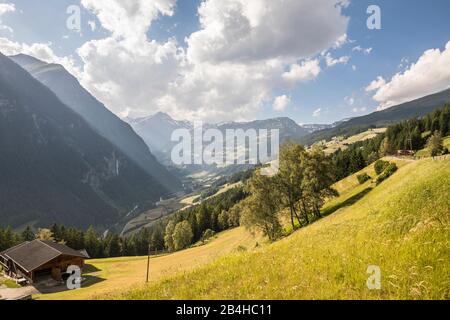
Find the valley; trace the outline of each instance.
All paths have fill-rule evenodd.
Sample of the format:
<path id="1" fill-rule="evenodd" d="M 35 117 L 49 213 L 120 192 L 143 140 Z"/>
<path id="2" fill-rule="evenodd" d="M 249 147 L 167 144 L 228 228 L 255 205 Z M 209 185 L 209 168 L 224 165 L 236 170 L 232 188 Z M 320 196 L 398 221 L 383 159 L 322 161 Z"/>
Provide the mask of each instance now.
<path id="1" fill-rule="evenodd" d="M 280 130 L 281 149 L 275 171 L 262 175 L 262 169 L 277 162 L 272 161 L 255 165 L 192 165 L 163 167 L 169 150 L 158 149 L 148 138 L 161 133 L 157 141 L 169 146 L 167 134 L 174 128 L 192 129 L 187 121 L 177 121 L 162 113 L 140 120 L 127 119 L 142 136 L 138 136 L 126 123 L 108 111 L 62 68 L 23 56 L 13 57 L 26 69 L 21 69 L 5 57 L 0 55 L 0 65 L 11 71 L 0 75 L 0 82 L 5 84 L 0 91 L 4 128 L 22 117 L 32 135 L 18 134 L 23 143 L 16 149 L 1 140 L 8 152 L 0 160 L 10 168 L 15 158 L 22 158 L 21 171 L 3 172 L 9 187 L 23 188 L 24 173 L 33 178 L 31 186 L 32 215 L 26 210 L 1 221 L 15 228 L 0 229 L 0 244 L 4 250 L 23 240 L 30 241 L 36 237 L 66 245 L 90 254 L 84 269 L 82 287 L 74 291 L 65 289 L 63 285 L 24 287 L 25 291 L 34 290 L 33 298 L 45 300 L 75 299 L 442 299 L 448 298 L 449 293 L 442 281 L 448 274 L 448 244 L 450 167 L 448 154 L 450 108 L 445 106 L 423 116 L 397 122 L 387 127 L 376 126 L 384 123 L 347 127 L 348 123 L 366 119 L 353 118 L 331 125 L 300 126 L 286 117 L 248 122 L 229 122 L 209 126 L 223 132 L 229 129 L 275 128 Z M 365 265 L 382 269 L 384 286 L 378 291 L 367 290 Z M 60 196 L 71 205 L 64 216 L 57 213 L 67 205 L 62 200 L 57 204 L 40 202 L 40 199 L 56 201 Z M 9 296 L 16 284 L 2 275 L 1 284 Z M 20 82 L 28 83 L 32 94 L 20 96 Z M 429 109 L 436 99 L 448 96 L 445 92 L 426 98 Z M 401 111 L 402 117 L 410 114 L 406 104 L 392 109 Z M 305 148 L 298 141 L 311 138 L 313 143 Z M 144 282 L 148 262 L 151 269 L 149 283 Z M 50 190 L 60 195 L 51 199 L 44 195 Z M 36 145 L 46 148 L 47 154 L 38 153 Z M 108 118 L 109 125 L 95 120 L 100 117 Z M 55 81 L 55 73 L 67 83 Z M 48 204 L 53 210 L 40 212 Z M 15 196 L 3 183 L 0 187 Z M 341 134 L 323 140 L 330 133 Z M 27 113 L 30 105 L 34 108 L 31 116 Z M 46 169 L 49 164 L 54 164 L 54 170 Z M 47 189 L 39 189 L 39 182 Z M 27 159 L 37 160 L 33 165 Z"/>
<path id="2" fill-rule="evenodd" d="M 444 309 L 450 297 L 450 1 L 262 0 L 74 0 L 52 1 L 0 0 L 0 314 L 56 317 L 65 315 L 105 317 L 106 310 L 121 318 L 133 313 L 170 318 L 284 318 L 281 312 L 300 317 L 310 308 L 316 317 L 331 311 L 332 317 L 360 315 L 354 307 L 369 299 L 365 312 L 387 316 L 384 305 L 400 306 L 399 314 L 427 317 L 436 305 Z M 81 306 L 57 312 L 57 301 L 70 301 Z M 24 308 L 9 300 L 37 300 Z M 423 301 L 439 300 L 428 307 Z"/>
<path id="3" fill-rule="evenodd" d="M 450 158 L 437 160 L 428 159 L 415 161 L 384 158 L 397 163 L 399 170 L 393 177 L 377 186 L 370 181 L 360 185 L 356 177 L 365 172 L 374 177 L 375 173 L 372 165 L 334 185 L 340 196 L 327 202 L 322 210 L 323 218 L 273 244 L 254 237 L 242 227 L 221 233 L 204 245 L 200 245 L 176 253 L 154 256 L 150 260 L 150 284 L 145 285 L 146 257 L 132 257 L 89 260 L 84 289 L 35 296 L 39 299 L 259 299 L 380 299 L 412 299 L 449 298 L 448 286 L 440 280 L 448 276 L 448 225 L 450 218 L 448 193 L 450 184 Z M 379 265 L 383 274 L 381 290 L 369 291 L 366 286 L 367 266 L 372 264 Z"/>

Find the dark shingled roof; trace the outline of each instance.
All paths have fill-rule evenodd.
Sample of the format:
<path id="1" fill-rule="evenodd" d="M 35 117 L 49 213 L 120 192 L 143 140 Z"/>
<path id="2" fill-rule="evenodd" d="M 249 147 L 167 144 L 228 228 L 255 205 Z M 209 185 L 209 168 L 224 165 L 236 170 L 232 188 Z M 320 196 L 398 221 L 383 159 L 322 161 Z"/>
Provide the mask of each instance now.
<path id="1" fill-rule="evenodd" d="M 28 271 L 32 271 L 37 268 L 61 255 L 65 255 L 84 258 L 90 258 L 85 254 L 63 245 L 50 241 L 34 240 L 30 242 L 25 242 L 0 253 L 1 256 L 12 260 L 17 264 Z"/>

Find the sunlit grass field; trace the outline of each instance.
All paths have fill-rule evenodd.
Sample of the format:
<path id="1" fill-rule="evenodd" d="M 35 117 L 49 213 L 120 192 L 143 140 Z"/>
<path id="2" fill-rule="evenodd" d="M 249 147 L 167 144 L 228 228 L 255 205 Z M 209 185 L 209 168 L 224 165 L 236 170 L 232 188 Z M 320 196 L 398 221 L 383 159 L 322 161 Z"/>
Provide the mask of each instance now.
<path id="1" fill-rule="evenodd" d="M 420 161 L 406 163 L 390 178 L 367 192 L 355 202 L 343 206 L 326 217 L 282 240 L 251 252 L 235 252 L 218 259 L 207 265 L 175 275 L 149 285 L 143 285 L 131 290 L 116 291 L 114 295 L 99 295 L 98 298 L 139 299 L 450 299 L 450 281 L 450 160 L 435 161 L 428 159 Z M 381 290 L 369 290 L 366 283 L 369 276 L 367 269 L 370 264 L 381 268 Z M 340 191 L 345 191 L 338 201 L 343 202 L 366 188 L 360 185 Z"/>
<path id="2" fill-rule="evenodd" d="M 42 299 L 58 300 L 71 299 L 79 300 L 90 299 L 100 296 L 104 298 L 142 284 L 146 282 L 147 256 L 142 257 L 130 257 L 86 260 L 87 265 L 83 277 L 87 279 L 82 285 L 82 289 L 33 296 L 33 298 Z M 258 244 L 265 240 L 253 236 L 243 228 L 237 228 L 219 234 L 207 244 L 195 247 L 175 253 L 151 257 L 150 262 L 150 275 L 149 280 L 152 282 L 177 273 L 199 267 L 229 253 L 242 250 L 251 250 Z"/>

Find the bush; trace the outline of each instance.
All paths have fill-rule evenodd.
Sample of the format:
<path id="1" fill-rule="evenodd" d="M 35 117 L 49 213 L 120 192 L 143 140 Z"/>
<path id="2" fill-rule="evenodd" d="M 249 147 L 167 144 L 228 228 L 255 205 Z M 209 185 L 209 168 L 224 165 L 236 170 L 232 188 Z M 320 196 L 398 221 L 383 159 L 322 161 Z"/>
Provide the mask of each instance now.
<path id="1" fill-rule="evenodd" d="M 388 161 L 387 161 L 380 160 L 376 161 L 374 166 L 376 174 L 379 175 L 388 167 L 389 163 Z"/>
<path id="2" fill-rule="evenodd" d="M 363 184 L 367 181 L 371 179 L 371 177 L 366 173 L 362 173 L 364 174 L 357 175 L 358 182 L 361 184 Z"/>
<path id="3" fill-rule="evenodd" d="M 398 170 L 398 168 L 396 164 L 394 163 L 390 163 L 386 168 L 382 174 L 377 178 L 377 184 L 379 184 L 388 178 Z"/>
<path id="4" fill-rule="evenodd" d="M 203 234 L 202 239 L 201 239 L 203 243 L 210 239 L 211 238 L 215 235 L 215 232 L 213 230 L 209 229 L 207 229 Z"/>

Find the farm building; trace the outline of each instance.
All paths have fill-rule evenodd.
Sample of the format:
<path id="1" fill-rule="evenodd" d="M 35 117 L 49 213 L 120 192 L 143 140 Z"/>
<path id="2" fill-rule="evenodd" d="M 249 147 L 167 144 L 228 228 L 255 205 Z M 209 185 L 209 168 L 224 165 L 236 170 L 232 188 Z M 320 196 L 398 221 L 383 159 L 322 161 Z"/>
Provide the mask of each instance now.
<path id="1" fill-rule="evenodd" d="M 397 155 L 402 156 L 414 156 L 415 152 L 412 150 L 397 150 Z"/>
<path id="2" fill-rule="evenodd" d="M 85 250 L 77 251 L 66 246 L 50 241 L 34 240 L 29 242 L 25 242 L 0 253 L 0 264 L 3 268 L 8 276 L 18 279 L 23 278 L 27 279 L 30 283 L 36 282 L 41 278 L 51 276 L 54 280 L 61 281 L 67 270 L 68 266 L 73 265 L 83 268 L 84 262 L 89 256 Z"/>

